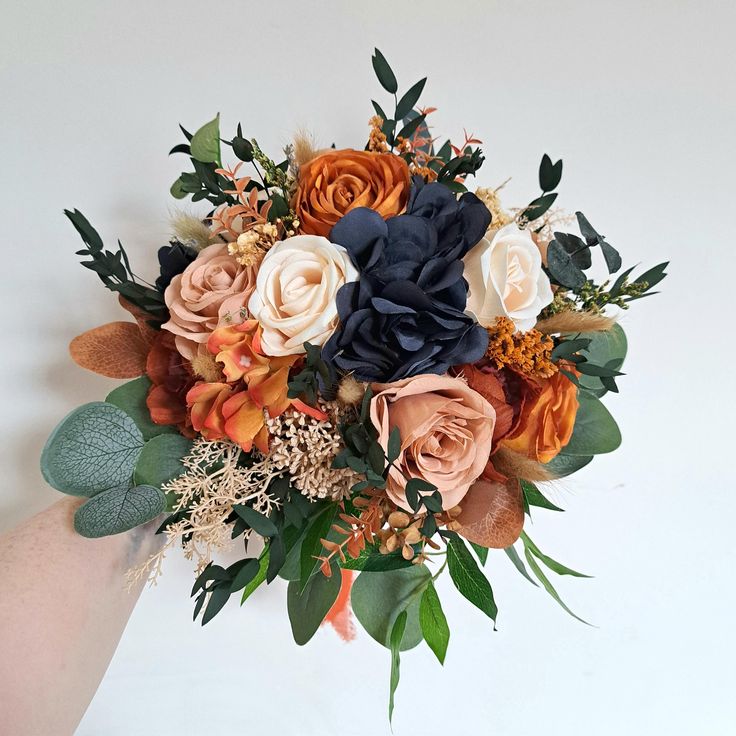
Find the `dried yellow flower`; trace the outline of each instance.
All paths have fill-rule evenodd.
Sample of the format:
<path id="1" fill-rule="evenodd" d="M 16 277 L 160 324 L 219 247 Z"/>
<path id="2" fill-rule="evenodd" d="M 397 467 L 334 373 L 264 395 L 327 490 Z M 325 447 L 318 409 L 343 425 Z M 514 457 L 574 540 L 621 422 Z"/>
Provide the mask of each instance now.
<path id="1" fill-rule="evenodd" d="M 493 216 L 489 228 L 494 230 L 509 224 L 514 220 L 513 216 L 507 212 L 502 208 L 498 191 L 498 189 L 486 188 L 478 188 L 475 193 L 478 198 L 484 203 Z"/>
<path id="2" fill-rule="evenodd" d="M 513 321 L 506 317 L 500 317 L 488 331 L 490 340 L 485 356 L 494 361 L 497 368 L 509 367 L 525 375 L 546 378 L 557 372 L 557 366 L 551 361 L 551 354 L 554 344 L 552 338 L 535 329 L 524 332 L 517 332 Z"/>

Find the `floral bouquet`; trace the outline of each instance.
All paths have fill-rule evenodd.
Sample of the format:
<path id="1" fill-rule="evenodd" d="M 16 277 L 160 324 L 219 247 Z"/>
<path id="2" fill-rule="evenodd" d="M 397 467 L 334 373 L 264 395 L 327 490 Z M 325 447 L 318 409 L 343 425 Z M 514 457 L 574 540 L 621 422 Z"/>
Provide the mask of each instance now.
<path id="1" fill-rule="evenodd" d="M 40 461 L 45 479 L 58 491 L 88 498 L 76 511 L 75 529 L 86 538 L 116 534 L 156 520 L 149 533 L 162 535 L 161 551 L 128 576 L 157 580 L 166 551 L 178 545 L 196 565 L 194 617 L 207 624 L 235 594 L 244 603 L 258 587 L 280 577 L 288 580 L 287 607 L 295 642 L 305 644 L 326 619 L 347 639 L 352 635 L 352 614 L 371 636 L 391 651 L 390 710 L 399 677 L 399 653 L 425 642 L 443 663 L 450 633 L 434 582 L 446 568 L 458 592 L 495 622 L 498 608 L 483 568 L 490 549 L 502 550 L 525 579 L 539 583 L 568 613 L 545 571 L 580 576 L 543 553 L 523 530 L 532 507 L 558 511 L 540 485 L 571 474 L 621 443 L 618 427 L 600 398 L 615 391 L 628 345 L 615 316 L 665 278 L 665 263 L 636 276 L 584 215 L 553 209 L 563 166 L 545 154 L 539 168 L 539 195 L 522 208 L 504 208 L 499 187 L 467 190 L 484 161 L 478 140 L 466 135 L 461 144 L 440 143 L 428 124 L 433 108 L 418 108 L 425 78 L 399 96 L 396 77 L 378 49 L 371 60 L 379 82 L 391 99 L 388 109 L 374 102 L 367 144 L 359 149 L 319 149 L 303 134 L 286 148 L 283 161 L 272 160 L 239 126 L 232 140 L 221 139 L 218 116 L 171 150 L 192 164 L 171 186 L 172 196 L 204 203 L 201 215 L 176 214 L 171 242 L 158 250 L 159 274 L 151 285 L 134 274 L 122 245 L 109 251 L 81 211 L 65 212 L 84 242 L 82 265 L 95 272 L 132 318 L 94 328 L 71 341 L 71 355 L 78 364 L 105 376 L 129 380 L 100 401 L 78 407 L 52 432 Z M 224 567 L 215 558 L 234 544 L 242 558 Z M 595 259 L 612 277 L 599 284 L 589 273 Z"/>

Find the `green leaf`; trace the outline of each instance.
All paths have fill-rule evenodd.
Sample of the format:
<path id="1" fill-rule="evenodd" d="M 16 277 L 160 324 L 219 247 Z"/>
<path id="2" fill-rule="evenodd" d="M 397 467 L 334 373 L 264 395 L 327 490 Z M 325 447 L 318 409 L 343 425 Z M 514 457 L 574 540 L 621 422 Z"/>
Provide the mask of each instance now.
<path id="1" fill-rule="evenodd" d="M 190 143 L 191 153 L 192 157 L 197 161 L 204 163 L 220 163 L 220 142 L 219 119 L 219 112 L 215 118 L 204 125 L 194 133 Z"/>
<path id="2" fill-rule="evenodd" d="M 372 59 L 372 65 L 379 82 L 384 89 L 391 94 L 396 94 L 398 87 L 397 80 L 387 61 L 381 52 L 375 47 Z"/>
<path id="3" fill-rule="evenodd" d="M 579 404 L 572 436 L 569 442 L 563 449 L 565 455 L 587 456 L 612 452 L 621 445 L 621 434 L 615 421 L 607 409 L 600 400 L 590 394 L 580 391 L 578 395 Z"/>
<path id="4" fill-rule="evenodd" d="M 488 557 L 489 549 L 473 542 L 470 542 L 471 546 L 474 550 L 480 561 L 482 565 L 485 565 Z"/>
<path id="5" fill-rule="evenodd" d="M 553 164 L 550 157 L 545 153 L 540 164 L 539 175 L 539 184 L 543 192 L 550 192 L 556 188 L 560 183 L 562 172 L 562 159 Z"/>
<path id="6" fill-rule="evenodd" d="M 401 451 L 401 440 L 399 427 L 395 426 L 391 431 L 388 439 L 387 448 L 387 456 L 389 464 L 393 463 L 399 456 Z"/>
<path id="7" fill-rule="evenodd" d="M 267 545 L 262 552 L 258 559 L 259 567 L 256 575 L 244 588 L 241 600 L 241 606 L 253 593 L 266 579 L 270 556 L 270 550 Z"/>
<path id="8" fill-rule="evenodd" d="M 129 484 L 135 466 L 144 443 L 141 433 L 131 418 L 118 407 L 102 402 L 93 402 L 79 407 L 70 413 L 56 428 L 48 439 L 41 456 L 41 469 L 44 479 L 55 489 L 72 495 L 91 496 L 105 490 Z"/>
<path id="9" fill-rule="evenodd" d="M 527 579 L 530 583 L 538 588 L 537 584 L 528 573 L 524 564 L 513 546 L 503 549 L 520 574 Z"/>
<path id="10" fill-rule="evenodd" d="M 548 262 L 547 267 L 553 278 L 561 285 L 574 290 L 582 287 L 586 282 L 586 278 L 583 272 L 573 261 L 571 256 L 558 240 L 553 240 L 549 243 L 547 255 Z"/>
<path id="11" fill-rule="evenodd" d="M 256 578 L 260 569 L 260 563 L 258 559 L 255 558 L 251 558 L 246 560 L 234 578 L 231 584 L 230 591 L 232 593 L 236 592 L 244 588 Z"/>
<path id="12" fill-rule="evenodd" d="M 378 547 L 374 545 L 367 545 L 356 558 L 348 558 L 339 565 L 344 569 L 359 570 L 363 570 L 371 572 L 376 572 L 406 568 L 411 566 L 412 562 L 404 559 L 399 550 L 388 554 L 382 554 L 378 551 Z"/>
<path id="13" fill-rule="evenodd" d="M 253 160 L 253 147 L 250 141 L 241 136 L 236 136 L 232 141 L 232 146 L 235 156 L 242 161 L 249 162 Z"/>
<path id="14" fill-rule="evenodd" d="M 566 455 L 563 451 L 550 461 L 543 466 L 557 478 L 560 478 L 568 476 L 576 472 L 587 465 L 592 461 L 593 456 L 584 456 Z"/>
<path id="15" fill-rule="evenodd" d="M 233 507 L 233 511 L 248 524 L 249 527 L 258 534 L 264 537 L 274 537 L 278 532 L 276 525 L 265 515 L 246 505 L 236 503 Z"/>
<path id="16" fill-rule="evenodd" d="M 411 87 L 400 99 L 396 107 L 395 114 L 395 118 L 399 120 L 405 117 L 415 106 L 422 92 L 427 80 L 425 77 Z"/>
<path id="17" fill-rule="evenodd" d="M 550 569 L 560 575 L 568 575 L 583 578 L 590 578 L 591 576 L 580 573 L 561 564 L 543 553 L 528 536 L 524 531 L 521 531 L 521 538 L 524 545 L 532 554 Z"/>
<path id="18" fill-rule="evenodd" d="M 449 540 L 447 547 L 447 559 L 450 575 L 456 587 L 462 595 L 481 610 L 495 622 L 498 611 L 490 583 L 481 571 L 476 562 L 463 542 L 459 537 L 454 537 Z"/>
<path id="19" fill-rule="evenodd" d="M 104 491 L 96 495 L 77 509 L 74 519 L 75 530 L 83 537 L 95 538 L 122 533 L 147 522 L 164 512 L 166 505 L 165 496 L 161 490 L 152 486 L 142 485 L 133 487 L 121 486 Z"/>
<path id="20" fill-rule="evenodd" d="M 336 568 L 333 568 L 331 577 L 327 577 L 321 573 L 317 574 L 310 578 L 306 586 L 300 591 L 300 582 L 293 581 L 288 584 L 287 595 L 287 607 L 293 635 L 295 642 L 300 646 L 306 644 L 312 637 L 317 630 L 337 598 L 341 585 L 341 576 Z"/>
<path id="21" fill-rule="evenodd" d="M 183 199 L 188 196 L 188 192 L 184 188 L 184 184 L 180 176 L 170 187 L 170 193 L 174 198 L 179 199 Z"/>
<path id="22" fill-rule="evenodd" d="M 533 483 L 524 480 L 520 480 L 521 488 L 528 505 L 556 511 L 564 511 L 563 509 L 555 505 L 546 498 Z"/>
<path id="23" fill-rule="evenodd" d="M 585 624 L 590 625 L 589 623 L 575 614 L 562 600 L 557 592 L 543 572 L 531 553 L 529 549 L 525 547 L 525 556 L 530 567 L 549 595 L 571 616 Z"/>
<path id="24" fill-rule="evenodd" d="M 401 646 L 402 651 L 413 648 L 421 642 L 422 636 L 419 619 L 420 599 L 431 577 L 425 565 L 413 565 L 403 569 L 380 572 L 361 572 L 355 580 L 351 593 L 351 604 L 356 617 L 367 632 L 383 646 L 390 647 L 390 633 L 397 617 L 402 611 L 406 610 L 408 618 Z"/>
<path id="25" fill-rule="evenodd" d="M 615 324 L 609 330 L 589 333 L 580 333 L 580 337 L 590 341 L 587 347 L 581 351 L 589 363 L 618 370 L 622 369 L 627 352 L 627 339 L 624 331 L 619 324 Z M 605 394 L 606 390 L 598 376 L 581 375 L 578 379 L 581 386 L 590 392 L 599 397 Z"/>
<path id="26" fill-rule="evenodd" d="M 450 635 L 449 627 L 433 582 L 431 579 L 422 596 L 420 604 L 420 624 L 423 637 L 440 662 L 444 663 Z"/>
<path id="27" fill-rule="evenodd" d="M 160 487 L 182 474 L 186 470 L 181 461 L 191 451 L 192 441 L 178 434 L 162 434 L 151 439 L 143 447 L 134 471 L 134 482 L 139 485 L 149 485 Z"/>
<path id="28" fill-rule="evenodd" d="M 230 595 L 230 590 L 228 586 L 220 585 L 214 588 L 208 599 L 206 608 L 202 618 L 201 625 L 203 626 L 213 619 L 218 612 L 222 609 L 229 599 Z"/>
<path id="29" fill-rule="evenodd" d="M 530 203 L 522 214 L 530 222 L 539 218 L 546 213 L 555 201 L 557 197 L 557 193 L 547 193 L 537 198 Z"/>
<path id="30" fill-rule="evenodd" d="M 397 134 L 397 138 L 399 137 L 407 139 L 410 139 L 417 129 L 424 121 L 426 116 L 424 115 L 420 115 L 407 123 L 406 123 Z"/>
<path id="31" fill-rule="evenodd" d="M 310 522 L 301 546 L 300 559 L 300 589 L 304 590 L 308 582 L 320 564 L 317 558 L 322 550 L 322 539 L 327 537 L 337 512 L 336 504 L 330 504 Z"/>
<path id="32" fill-rule="evenodd" d="M 400 656 L 401 646 L 407 623 L 408 615 L 406 610 L 399 613 L 392 627 L 389 640 L 389 644 L 391 652 L 390 696 L 389 699 L 389 721 L 391 721 L 394 708 L 394 696 L 400 680 Z"/>
<path id="33" fill-rule="evenodd" d="M 141 376 L 118 387 L 108 394 L 105 401 L 118 407 L 131 417 L 141 432 L 145 440 L 149 440 L 154 437 L 163 434 L 178 434 L 174 426 L 168 425 L 156 425 L 151 419 L 150 412 L 146 403 L 147 396 L 151 386 L 151 381 L 145 376 Z"/>

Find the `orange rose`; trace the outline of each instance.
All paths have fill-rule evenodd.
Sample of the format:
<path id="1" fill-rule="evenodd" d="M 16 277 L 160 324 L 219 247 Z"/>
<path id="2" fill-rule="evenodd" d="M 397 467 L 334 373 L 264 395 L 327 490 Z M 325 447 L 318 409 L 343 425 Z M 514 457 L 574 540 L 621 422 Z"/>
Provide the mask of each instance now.
<path id="1" fill-rule="evenodd" d="M 543 463 L 551 461 L 569 443 L 574 427 L 576 414 L 579 406 L 576 387 L 563 373 L 556 373 L 551 378 L 539 380 L 541 391 L 535 398 L 530 398 L 523 409 L 519 424 L 520 431 L 501 442 L 507 448 Z"/>
<path id="2" fill-rule="evenodd" d="M 385 219 L 399 214 L 405 210 L 409 192 L 410 178 L 407 162 L 398 155 L 345 149 L 337 151 L 327 151 L 301 167 L 295 199 L 295 208 L 303 233 L 328 237 L 333 225 L 350 210 L 357 207 L 367 207 L 376 211 Z"/>

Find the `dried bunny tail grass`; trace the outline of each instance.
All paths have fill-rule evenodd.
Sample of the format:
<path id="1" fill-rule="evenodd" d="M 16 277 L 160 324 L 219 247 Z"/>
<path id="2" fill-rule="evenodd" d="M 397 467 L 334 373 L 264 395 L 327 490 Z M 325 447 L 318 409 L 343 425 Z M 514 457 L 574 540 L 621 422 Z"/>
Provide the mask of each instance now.
<path id="1" fill-rule="evenodd" d="M 196 376 L 207 382 L 212 383 L 221 381 L 223 377 L 222 369 L 213 356 L 207 353 L 197 353 L 191 360 L 191 367 Z"/>
<path id="2" fill-rule="evenodd" d="M 294 135 L 294 161 L 298 167 L 303 166 L 320 154 L 324 149 L 317 148 L 312 134 L 303 129 L 299 129 Z"/>
<path id="3" fill-rule="evenodd" d="M 615 318 L 589 312 L 579 312 L 570 310 L 558 313 L 537 322 L 535 328 L 539 331 L 548 335 L 567 332 L 588 332 L 607 331 L 616 323 Z"/>
<path id="4" fill-rule="evenodd" d="M 493 456 L 493 466 L 500 473 L 511 478 L 520 478 L 532 482 L 540 482 L 554 480 L 555 476 L 546 469 L 543 464 L 515 452 L 502 447 Z"/>
<path id="5" fill-rule="evenodd" d="M 178 240 L 186 244 L 191 245 L 200 251 L 214 242 L 214 237 L 209 227 L 196 217 L 183 212 L 177 212 L 172 216 L 171 225 L 173 233 Z"/>
<path id="6" fill-rule="evenodd" d="M 337 398 L 340 404 L 347 406 L 356 406 L 361 403 L 365 394 L 365 386 L 360 382 L 351 374 L 343 378 L 340 382 L 337 393 Z"/>

